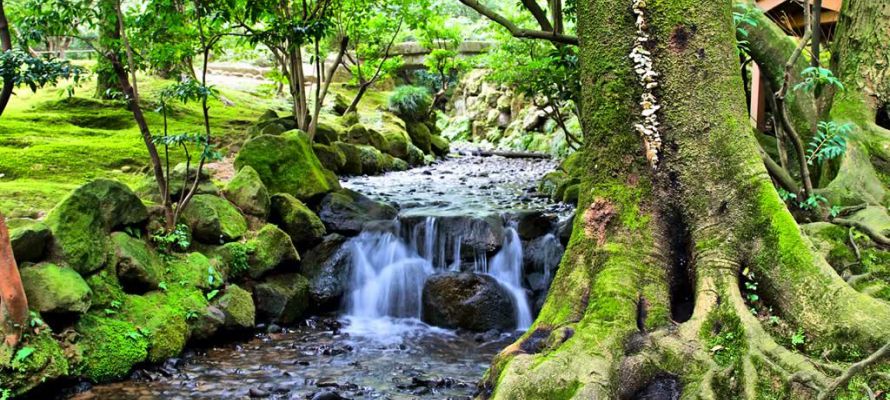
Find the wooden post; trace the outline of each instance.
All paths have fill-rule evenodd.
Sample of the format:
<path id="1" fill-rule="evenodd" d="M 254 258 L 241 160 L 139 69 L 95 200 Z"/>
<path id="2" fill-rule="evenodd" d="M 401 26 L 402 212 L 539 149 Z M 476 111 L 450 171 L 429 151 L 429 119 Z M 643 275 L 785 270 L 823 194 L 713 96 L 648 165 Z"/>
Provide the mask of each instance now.
<path id="1" fill-rule="evenodd" d="M 750 115 L 753 124 L 757 130 L 763 132 L 766 128 L 765 108 L 766 106 L 766 86 L 763 80 L 763 76 L 759 67 L 755 62 L 752 62 L 751 94 Z"/>

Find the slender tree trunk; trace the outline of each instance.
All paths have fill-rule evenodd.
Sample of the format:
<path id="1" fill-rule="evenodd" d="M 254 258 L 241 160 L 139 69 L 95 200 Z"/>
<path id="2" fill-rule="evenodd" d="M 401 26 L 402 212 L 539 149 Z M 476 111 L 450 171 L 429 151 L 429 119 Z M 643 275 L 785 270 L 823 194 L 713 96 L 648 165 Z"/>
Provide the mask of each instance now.
<path id="1" fill-rule="evenodd" d="M 372 84 L 372 82 L 363 82 L 359 84 L 359 89 L 356 94 L 345 113 L 349 113 L 352 112 L 357 111 L 357 108 L 368 89 Z"/>
<path id="2" fill-rule="evenodd" d="M 0 52 L 5 52 L 11 50 L 12 46 L 11 37 L 8 21 L 6 17 L 3 5 L 3 0 L 0 0 Z M 2 116 L 3 112 L 11 97 L 14 89 L 14 84 L 12 80 L 6 77 L 3 77 L 3 84 L 1 89 L 0 87 L 0 116 Z"/>
<path id="3" fill-rule="evenodd" d="M 10 237 L 4 216 L 0 212 L 0 304 L 6 313 L 0 312 L 1 332 L 5 333 L 4 344 L 14 348 L 18 343 L 28 319 L 28 304 L 10 242 Z"/>

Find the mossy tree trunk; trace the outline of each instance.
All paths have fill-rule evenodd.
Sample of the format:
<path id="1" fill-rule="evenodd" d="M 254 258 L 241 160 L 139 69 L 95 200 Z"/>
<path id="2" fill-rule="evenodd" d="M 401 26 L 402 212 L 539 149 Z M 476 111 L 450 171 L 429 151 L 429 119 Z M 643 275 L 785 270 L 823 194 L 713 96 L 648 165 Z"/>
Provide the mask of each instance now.
<path id="1" fill-rule="evenodd" d="M 501 399 L 629 398 L 657 377 L 667 373 L 680 378 L 685 398 L 755 398 L 769 393 L 800 398 L 829 393 L 850 353 L 868 354 L 890 341 L 890 305 L 851 289 L 810 246 L 769 180 L 748 121 L 738 64 L 736 53 L 730 1 L 664 0 L 586 0 L 578 2 L 585 141 L 579 205 L 572 238 L 544 307 L 532 328 L 516 343 L 499 354 L 483 382 L 483 395 Z M 805 333 L 808 353 L 823 354 L 829 361 L 790 350 L 768 332 L 752 312 L 740 288 L 743 273 L 759 283 L 760 304 L 786 324 Z M 641 36 L 657 76 L 647 90 L 639 83 L 630 55 Z M 641 104 L 657 100 L 657 130 L 641 141 L 633 126 L 644 121 Z M 635 8 L 642 13 L 643 30 L 637 31 Z"/>

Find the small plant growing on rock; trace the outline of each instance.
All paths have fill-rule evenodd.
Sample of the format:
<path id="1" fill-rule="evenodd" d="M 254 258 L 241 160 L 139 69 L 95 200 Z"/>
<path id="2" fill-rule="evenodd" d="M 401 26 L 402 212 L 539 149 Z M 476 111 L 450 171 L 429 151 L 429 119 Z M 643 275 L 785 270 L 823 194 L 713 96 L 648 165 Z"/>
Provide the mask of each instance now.
<path id="1" fill-rule="evenodd" d="M 403 118 L 417 121 L 425 119 L 432 105 L 432 98 L 428 89 L 424 87 L 416 86 L 401 86 L 396 89 L 389 98 L 388 103 L 389 110 Z"/>
<path id="2" fill-rule="evenodd" d="M 152 241 L 156 244 L 159 251 L 164 254 L 169 254 L 174 251 L 187 249 L 191 245 L 189 229 L 185 224 L 178 224 L 171 232 L 159 231 L 152 236 Z"/>

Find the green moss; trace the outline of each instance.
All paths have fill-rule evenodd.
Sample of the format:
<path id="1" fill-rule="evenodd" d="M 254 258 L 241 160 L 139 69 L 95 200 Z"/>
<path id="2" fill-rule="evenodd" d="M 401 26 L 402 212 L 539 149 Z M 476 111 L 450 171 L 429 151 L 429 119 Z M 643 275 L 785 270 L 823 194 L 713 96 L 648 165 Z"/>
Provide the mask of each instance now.
<path id="1" fill-rule="evenodd" d="M 413 144 L 422 150 L 426 154 L 432 154 L 431 135 L 428 127 L 424 123 L 418 122 L 407 122 L 406 126 L 408 134 Z"/>
<path id="2" fill-rule="evenodd" d="M 173 284 L 188 288 L 197 288 L 205 290 L 209 290 L 220 287 L 223 282 L 223 278 L 220 273 L 208 257 L 198 252 L 194 252 L 184 256 L 179 256 L 168 261 L 167 274 L 168 287 Z M 224 247 L 232 244 L 226 244 Z"/>
<path id="3" fill-rule="evenodd" d="M 335 146 L 316 143 L 313 146 L 313 150 L 323 167 L 336 173 L 340 173 L 346 163 L 346 157 L 342 150 Z"/>
<path id="4" fill-rule="evenodd" d="M 223 192 L 226 198 L 236 206 L 244 213 L 252 215 L 260 218 L 264 218 L 268 215 L 270 206 L 270 195 L 267 189 L 263 184 L 259 174 L 250 166 L 243 167 L 227 185 Z"/>
<path id="5" fill-rule="evenodd" d="M 290 237 L 294 245 L 301 249 L 306 248 L 317 242 L 323 237 L 326 232 L 325 227 L 320 218 L 302 202 L 292 196 L 285 194 L 277 194 L 272 197 L 272 214 L 269 220 L 281 227 Z"/>
<path id="6" fill-rule="evenodd" d="M 21 269 L 21 278 L 29 303 L 29 307 L 42 313 L 84 313 L 90 308 L 92 293 L 91 289 L 79 274 L 71 268 L 65 268 L 52 264 L 42 264 Z"/>
<path id="7" fill-rule="evenodd" d="M 25 336 L 23 341 L 18 349 L 30 349 L 34 351 L 22 361 L 11 360 L 8 364 L 0 361 L 0 389 L 8 389 L 15 395 L 21 395 L 41 384 L 51 380 L 65 376 L 69 373 L 69 363 L 59 343 L 54 340 L 49 330 L 43 330 L 38 334 L 30 334 Z"/>
<path id="8" fill-rule="evenodd" d="M 252 297 L 250 293 L 236 285 L 228 285 L 225 290 L 225 293 L 217 300 L 216 304 L 225 315 L 225 326 L 231 329 L 251 329 L 254 325 L 256 311 Z"/>
<path id="9" fill-rule="evenodd" d="M 156 363 L 177 355 L 182 351 L 188 338 L 188 327 L 185 321 L 186 312 L 168 298 L 166 294 L 161 292 L 152 292 L 143 296 L 127 295 L 123 305 L 119 317 L 131 323 L 148 338 L 148 361 Z"/>
<path id="10" fill-rule="evenodd" d="M 81 359 L 77 369 L 82 376 L 95 382 L 106 382 L 122 378 L 128 375 L 134 365 L 145 360 L 148 355 L 148 340 L 137 331 L 137 327 L 131 323 L 115 319 L 88 314 L 80 319 L 75 328 L 81 336 L 77 344 Z"/>
<path id="11" fill-rule="evenodd" d="M 289 235 L 274 225 L 268 224 L 258 231 L 255 238 L 249 241 L 248 246 L 254 251 L 250 254 L 249 261 L 249 268 L 248 273 L 250 277 L 256 279 L 280 265 L 285 264 L 295 265 L 300 259 L 300 258 Z"/>
<path id="12" fill-rule="evenodd" d="M 359 176 L 363 173 L 362 167 L 363 165 L 361 155 L 362 153 L 358 146 L 351 144 L 341 142 L 337 142 L 333 144 L 338 150 L 344 154 L 345 158 L 345 163 L 341 170 L 341 173 L 346 175 Z"/>
<path id="13" fill-rule="evenodd" d="M 164 269 L 161 261 L 157 254 L 141 239 L 134 238 L 123 232 L 116 232 L 111 235 L 111 240 L 114 246 L 115 256 L 114 266 L 116 266 L 118 278 L 124 284 L 144 290 L 157 289 L 159 284 L 163 279 Z"/>
<path id="14" fill-rule="evenodd" d="M 203 194 L 194 196 L 182 215 L 182 220 L 190 227 L 195 238 L 206 243 L 216 243 L 237 240 L 247 232 L 247 224 L 245 219 L 233 205 L 224 199 L 217 196 Z"/>
<path id="15" fill-rule="evenodd" d="M 296 322 L 309 309 L 309 281 L 301 275 L 293 273 L 274 276 L 269 278 L 264 282 L 255 287 L 257 312 L 263 317 L 278 323 L 289 324 Z"/>

